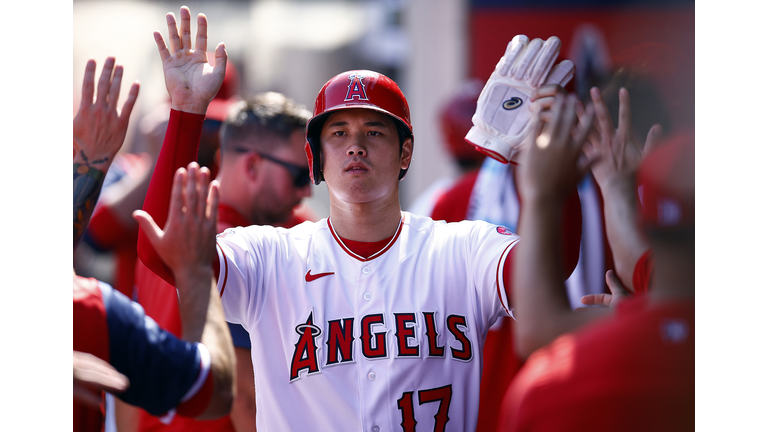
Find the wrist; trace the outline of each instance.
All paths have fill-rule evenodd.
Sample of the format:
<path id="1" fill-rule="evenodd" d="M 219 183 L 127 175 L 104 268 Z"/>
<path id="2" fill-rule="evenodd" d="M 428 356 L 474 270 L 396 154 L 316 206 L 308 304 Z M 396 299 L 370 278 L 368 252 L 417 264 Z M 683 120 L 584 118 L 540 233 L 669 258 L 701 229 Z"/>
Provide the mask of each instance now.
<path id="1" fill-rule="evenodd" d="M 171 106 L 173 110 L 189 113 L 201 115 L 205 115 L 209 104 L 208 102 L 203 103 L 199 102 L 178 102 L 172 101 Z"/>
<path id="2" fill-rule="evenodd" d="M 199 283 L 204 280 L 207 287 L 209 282 L 213 279 L 213 270 L 209 262 L 204 265 L 200 264 L 191 267 L 186 265 L 182 267 L 172 269 L 177 287 L 181 290 Z"/>

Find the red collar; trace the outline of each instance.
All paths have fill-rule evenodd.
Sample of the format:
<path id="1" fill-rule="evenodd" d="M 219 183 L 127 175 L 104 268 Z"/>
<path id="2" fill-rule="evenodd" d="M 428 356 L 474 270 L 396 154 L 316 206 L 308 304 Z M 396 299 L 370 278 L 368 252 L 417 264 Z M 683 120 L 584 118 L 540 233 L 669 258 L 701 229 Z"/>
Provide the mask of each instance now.
<path id="1" fill-rule="evenodd" d="M 219 203 L 218 210 L 218 222 L 219 226 L 234 227 L 240 226 L 247 227 L 253 224 L 235 209 L 227 204 Z"/>

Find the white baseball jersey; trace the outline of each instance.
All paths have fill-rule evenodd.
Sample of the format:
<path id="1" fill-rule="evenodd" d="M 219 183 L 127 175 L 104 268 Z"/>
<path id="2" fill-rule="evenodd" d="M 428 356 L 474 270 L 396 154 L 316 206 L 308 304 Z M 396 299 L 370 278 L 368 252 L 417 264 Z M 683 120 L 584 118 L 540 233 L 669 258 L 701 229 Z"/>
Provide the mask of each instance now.
<path id="1" fill-rule="evenodd" d="M 355 255 L 342 242 L 327 219 L 286 229 L 265 226 L 237 227 L 222 232 L 217 239 L 220 267 L 218 285 L 227 321 L 243 325 L 251 337 L 257 408 L 257 429 L 267 431 L 467 431 L 476 428 L 483 342 L 487 331 L 500 315 L 511 315 L 503 285 L 503 261 L 519 238 L 506 228 L 479 221 L 448 224 L 404 212 L 396 235 L 384 249 L 367 259 Z"/>

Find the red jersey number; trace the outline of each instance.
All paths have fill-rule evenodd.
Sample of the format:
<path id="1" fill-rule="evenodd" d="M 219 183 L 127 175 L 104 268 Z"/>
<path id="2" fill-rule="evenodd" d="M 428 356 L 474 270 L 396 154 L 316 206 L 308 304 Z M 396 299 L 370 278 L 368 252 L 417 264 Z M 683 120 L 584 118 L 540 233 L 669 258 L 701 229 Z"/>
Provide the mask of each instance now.
<path id="1" fill-rule="evenodd" d="M 434 432 L 444 432 L 446 424 L 449 420 L 448 413 L 450 405 L 452 393 L 451 385 L 447 385 L 442 387 L 418 391 L 419 405 L 435 402 L 439 402 L 437 412 L 434 417 L 435 421 Z M 414 415 L 413 392 L 404 392 L 402 396 L 397 402 L 398 407 L 401 412 L 402 421 L 401 424 L 404 432 L 416 432 L 416 427 L 417 422 Z"/>

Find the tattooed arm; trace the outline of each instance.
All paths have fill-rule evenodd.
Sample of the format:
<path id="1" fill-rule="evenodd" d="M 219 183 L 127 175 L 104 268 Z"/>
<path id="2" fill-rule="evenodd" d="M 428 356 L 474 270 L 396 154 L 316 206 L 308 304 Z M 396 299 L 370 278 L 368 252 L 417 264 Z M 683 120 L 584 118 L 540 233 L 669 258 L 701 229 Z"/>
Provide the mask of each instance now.
<path id="1" fill-rule="evenodd" d="M 96 63 L 93 59 L 87 62 L 83 82 L 81 103 L 73 124 L 73 249 L 77 247 L 93 212 L 97 200 L 107 171 L 124 141 L 130 115 L 138 95 L 139 83 L 135 81 L 119 114 L 117 108 L 123 71 L 122 65 L 115 66 L 115 57 L 108 57 L 105 62 L 98 84 L 96 98 L 94 102 L 94 82 Z"/>

